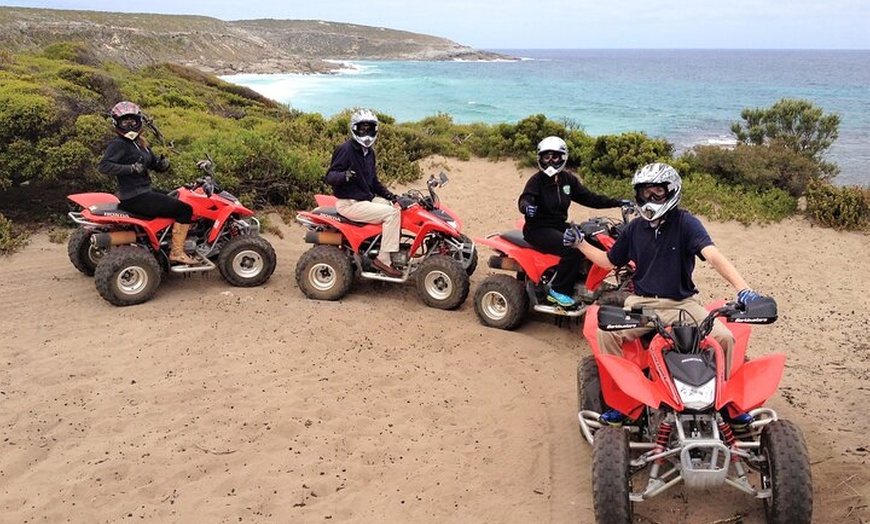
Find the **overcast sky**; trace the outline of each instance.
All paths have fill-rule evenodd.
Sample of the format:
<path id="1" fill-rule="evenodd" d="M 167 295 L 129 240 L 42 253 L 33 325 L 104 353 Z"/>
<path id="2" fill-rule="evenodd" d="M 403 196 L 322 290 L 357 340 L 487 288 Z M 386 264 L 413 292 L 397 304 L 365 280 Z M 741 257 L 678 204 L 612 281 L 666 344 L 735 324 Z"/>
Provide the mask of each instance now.
<path id="1" fill-rule="evenodd" d="M 482 49 L 563 48 L 759 48 L 782 49 L 870 49 L 870 1 L 866 0 L 617 0 L 613 1 L 565 0 L 200 0 L 145 0 L 137 2 L 119 2 L 115 0 L 0 0 L 0 5 L 60 9 L 204 15 L 225 20 L 265 18 L 325 20 L 391 28 L 443 37 L 464 45 Z"/>

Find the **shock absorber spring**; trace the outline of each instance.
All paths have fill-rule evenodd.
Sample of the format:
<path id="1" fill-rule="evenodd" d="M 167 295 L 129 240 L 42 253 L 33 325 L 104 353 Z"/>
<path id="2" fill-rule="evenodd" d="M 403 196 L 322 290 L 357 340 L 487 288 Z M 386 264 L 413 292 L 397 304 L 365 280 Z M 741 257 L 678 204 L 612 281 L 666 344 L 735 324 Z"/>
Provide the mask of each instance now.
<path id="1" fill-rule="evenodd" d="M 725 443 L 730 447 L 734 446 L 736 439 L 734 435 L 730 423 L 724 422 L 718 422 L 718 426 L 719 430 L 722 434 Z"/>
<path id="2" fill-rule="evenodd" d="M 667 449 L 670 437 L 673 427 L 669 422 L 662 421 L 659 426 L 656 438 L 655 445 L 656 453 L 661 453 Z M 655 462 L 659 464 L 663 461 L 659 460 Z"/>

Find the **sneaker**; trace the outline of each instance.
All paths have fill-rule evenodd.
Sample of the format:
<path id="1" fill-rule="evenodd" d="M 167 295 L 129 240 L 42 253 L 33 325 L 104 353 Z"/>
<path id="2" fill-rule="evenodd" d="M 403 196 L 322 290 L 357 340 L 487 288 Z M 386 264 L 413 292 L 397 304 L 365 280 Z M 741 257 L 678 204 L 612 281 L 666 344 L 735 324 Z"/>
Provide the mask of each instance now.
<path id="1" fill-rule="evenodd" d="M 731 425 L 733 431 L 738 432 L 745 432 L 750 428 L 750 424 L 754 421 L 754 417 L 748 413 L 742 413 L 733 417 L 725 417 L 726 421 Z"/>
<path id="2" fill-rule="evenodd" d="M 613 427 L 620 427 L 627 420 L 627 416 L 621 412 L 615 409 L 609 409 L 609 410 L 601 414 L 598 419 L 600 423 Z"/>
<path id="3" fill-rule="evenodd" d="M 565 307 L 571 307 L 575 305 L 575 302 L 573 298 L 567 295 L 558 292 L 550 288 L 548 295 L 547 300 L 560 306 Z"/>

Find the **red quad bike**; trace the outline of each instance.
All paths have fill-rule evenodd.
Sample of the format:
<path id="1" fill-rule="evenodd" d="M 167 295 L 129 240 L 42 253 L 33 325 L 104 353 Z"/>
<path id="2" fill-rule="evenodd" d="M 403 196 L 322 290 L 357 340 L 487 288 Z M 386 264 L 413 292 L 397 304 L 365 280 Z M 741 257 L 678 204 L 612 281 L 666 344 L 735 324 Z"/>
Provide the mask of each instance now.
<path id="1" fill-rule="evenodd" d="M 173 220 L 168 218 L 144 218 L 118 208 L 119 200 L 110 193 L 85 193 L 69 195 L 68 199 L 84 209 L 78 212 L 70 212 L 68 216 L 81 227 L 71 235 L 68 245 L 68 255 L 74 267 L 88 276 L 94 276 L 97 289 L 102 298 L 116 306 L 126 306 L 144 303 L 155 294 L 164 272 L 183 273 L 210 271 L 217 268 L 226 281 L 235 286 L 248 287 L 261 285 L 269 279 L 276 266 L 276 254 L 270 243 L 259 235 L 260 225 L 253 212 L 242 205 L 236 197 L 216 186 L 211 161 L 202 161 L 197 164 L 205 173 L 205 177 L 169 193 L 193 207 L 193 223 L 185 243 L 185 252 L 202 262 L 196 266 L 170 265 L 169 258 Z"/>
<path id="2" fill-rule="evenodd" d="M 457 309 L 467 298 L 470 287 L 470 276 L 477 266 L 478 256 L 474 242 L 461 232 L 461 222 L 456 213 L 441 204 L 434 188 L 444 186 L 449 180 L 443 171 L 438 178 L 431 175 L 427 182 L 428 196 L 413 188 L 398 198 L 401 208 L 401 226 L 400 251 L 394 255 L 393 264 L 404 273 L 396 278 L 384 275 L 372 264 L 380 246 L 382 225 L 353 222 L 338 214 L 334 206 L 336 198 L 329 195 L 315 194 L 317 206 L 314 210 L 299 213 L 296 220 L 307 228 L 304 241 L 314 245 L 301 256 L 296 266 L 297 285 L 308 298 L 322 300 L 339 300 L 350 290 L 357 268 L 360 278 L 402 283 L 414 278 L 419 296 L 427 306 L 447 310 Z"/>
<path id="3" fill-rule="evenodd" d="M 508 330 L 514 329 L 523 322 L 529 309 L 562 317 L 578 317 L 584 314 L 588 306 L 606 295 L 631 290 L 632 267 L 622 267 L 610 272 L 584 259 L 583 275 L 575 286 L 574 298 L 578 302 L 574 307 L 566 308 L 547 302 L 550 281 L 554 278 L 560 257 L 538 251 L 523 238 L 521 222 L 516 229 L 475 239 L 476 243 L 490 247 L 496 253 L 487 261 L 490 268 L 513 272 L 514 276 L 503 274 L 493 274 L 487 277 L 477 289 L 474 298 L 475 311 L 481 323 L 487 326 Z M 609 250 L 624 227 L 635 212 L 634 206 L 624 206 L 621 211 L 622 222 L 606 217 L 593 217 L 577 225 L 587 241 L 604 250 Z"/>
<path id="4" fill-rule="evenodd" d="M 593 447 L 592 485 L 596 521 L 600 524 L 627 524 L 632 522 L 633 504 L 645 501 L 681 483 L 692 489 L 707 490 L 729 486 L 763 501 L 768 524 L 804 524 L 812 521 L 812 485 L 810 464 L 804 439 L 798 426 L 779 418 L 773 410 L 762 405 L 775 393 L 784 370 L 785 354 L 775 353 L 744 361 L 751 324 L 769 324 L 778 318 L 775 300 L 765 297 L 744 305 L 719 302 L 708 306 L 709 315 L 698 322 L 686 315 L 672 325 L 665 325 L 652 309 L 628 311 L 617 306 L 591 306 L 584 324 L 584 334 L 595 355 L 584 358 L 578 366 L 578 415 L 581 433 Z M 623 344 L 624 357 L 600 354 L 595 329 L 616 330 L 649 325 L 654 326 L 653 338 L 643 337 Z M 709 334 L 717 318 L 724 322 L 736 338 L 730 379 L 724 380 L 724 351 Z M 621 427 L 611 427 L 598 422 L 599 413 L 610 407 L 627 414 L 630 421 Z M 722 413 L 732 416 L 747 411 L 755 419 L 745 428 L 734 426 Z"/>

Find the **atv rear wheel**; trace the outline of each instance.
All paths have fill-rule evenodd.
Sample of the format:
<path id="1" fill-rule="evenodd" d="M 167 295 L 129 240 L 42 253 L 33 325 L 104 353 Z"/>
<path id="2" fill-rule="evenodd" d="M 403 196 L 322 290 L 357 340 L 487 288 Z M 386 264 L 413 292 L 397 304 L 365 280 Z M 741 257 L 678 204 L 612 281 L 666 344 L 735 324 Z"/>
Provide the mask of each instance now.
<path id="1" fill-rule="evenodd" d="M 478 288 L 474 297 L 475 311 L 481 323 L 487 326 L 507 330 L 511 330 L 521 324 L 524 319 L 529 307 L 529 300 L 522 282 L 511 276 L 502 274 L 495 274 L 487 277 Z"/>
<path id="2" fill-rule="evenodd" d="M 630 524 L 633 519 L 632 504 L 630 500 L 631 485 L 630 480 L 630 455 L 628 435 L 623 428 L 605 427 L 596 432 L 593 447 L 592 481 L 594 510 L 597 522 L 612 524 Z"/>
<path id="3" fill-rule="evenodd" d="M 605 405 L 603 400 L 599 372 L 597 362 L 593 355 L 587 355 L 582 359 L 578 365 L 577 374 L 577 384 L 578 406 L 578 411 L 593 411 L 598 413 L 602 413 Z"/>
<path id="4" fill-rule="evenodd" d="M 349 290 L 354 280 L 353 267 L 349 258 L 342 250 L 335 246 L 327 245 L 316 245 L 304 253 L 299 259 L 296 266 L 295 273 L 297 284 L 301 291 L 310 299 L 335 301 L 341 299 Z"/>
<path id="5" fill-rule="evenodd" d="M 241 235 L 231 239 L 222 247 L 218 260 L 218 267 L 223 278 L 232 285 L 239 287 L 252 287 L 264 284 L 270 277 L 276 268 L 276 255 L 273 247 L 266 239 L 256 236 Z"/>
<path id="6" fill-rule="evenodd" d="M 95 285 L 101 297 L 110 303 L 117 306 L 128 306 L 143 303 L 150 299 L 156 292 L 162 278 L 160 265 L 154 256 L 144 248 L 131 246 L 121 246 L 109 250 L 106 254 L 98 263 L 95 270 Z"/>
<path id="7" fill-rule="evenodd" d="M 765 516 L 768 524 L 809 524 L 812 520 L 812 486 L 811 469 L 805 442 L 799 428 L 789 421 L 777 420 L 766 425 L 762 431 L 760 452 L 767 460 L 766 468 L 762 468 L 762 487 L 771 489 L 772 497 L 764 499 Z"/>
<path id="8" fill-rule="evenodd" d="M 93 231 L 85 228 L 78 228 L 71 235 L 68 242 L 68 253 L 69 259 L 74 267 L 82 273 L 88 276 L 93 276 L 97 265 L 101 258 L 105 255 L 105 251 L 96 249 L 91 242 L 91 238 L 94 233 Z"/>
<path id="9" fill-rule="evenodd" d="M 424 260 L 417 271 L 416 284 L 418 293 L 425 304 L 430 307 L 447 310 L 457 309 L 466 299 L 470 290 L 470 281 L 468 275 L 459 262 L 447 256 L 435 255 Z"/>

